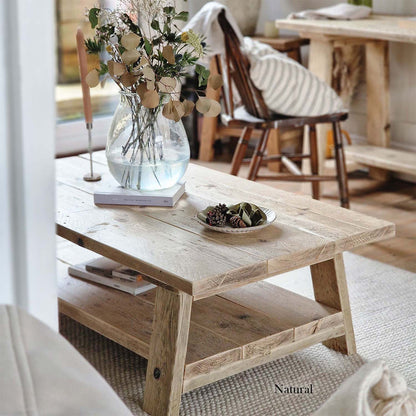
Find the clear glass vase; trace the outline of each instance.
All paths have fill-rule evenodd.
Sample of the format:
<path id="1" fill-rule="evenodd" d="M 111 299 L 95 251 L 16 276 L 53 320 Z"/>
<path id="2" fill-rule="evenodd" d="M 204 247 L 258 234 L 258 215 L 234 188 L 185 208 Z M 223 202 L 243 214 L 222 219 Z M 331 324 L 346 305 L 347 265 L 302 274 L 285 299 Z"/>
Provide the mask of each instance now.
<path id="1" fill-rule="evenodd" d="M 141 105 L 140 96 L 132 93 L 120 92 L 120 102 L 114 115 L 107 139 L 106 154 L 108 165 L 111 173 L 120 185 L 125 188 L 143 191 L 150 191 L 170 188 L 180 181 L 184 174 L 189 163 L 190 151 L 188 140 L 182 121 L 176 122 L 163 117 L 161 106 L 154 109 L 149 109 Z"/>

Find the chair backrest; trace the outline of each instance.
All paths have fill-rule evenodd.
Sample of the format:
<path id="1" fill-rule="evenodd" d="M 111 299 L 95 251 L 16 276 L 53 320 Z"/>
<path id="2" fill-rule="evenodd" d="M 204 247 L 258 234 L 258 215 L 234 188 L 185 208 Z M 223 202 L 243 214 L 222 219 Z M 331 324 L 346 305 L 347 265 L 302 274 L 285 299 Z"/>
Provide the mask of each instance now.
<path id="1" fill-rule="evenodd" d="M 228 21 L 225 14 L 225 9 L 218 15 L 218 20 L 224 34 L 225 50 L 225 58 L 227 78 L 227 86 L 228 90 L 226 93 L 228 100 L 228 104 L 227 109 L 231 116 L 233 116 L 233 97 L 232 90 L 233 84 L 238 91 L 244 106 L 249 113 L 259 118 L 266 119 L 270 119 L 270 113 L 265 103 L 260 90 L 257 89 L 250 78 L 250 62 L 248 58 L 242 50 L 240 42 L 234 30 Z"/>

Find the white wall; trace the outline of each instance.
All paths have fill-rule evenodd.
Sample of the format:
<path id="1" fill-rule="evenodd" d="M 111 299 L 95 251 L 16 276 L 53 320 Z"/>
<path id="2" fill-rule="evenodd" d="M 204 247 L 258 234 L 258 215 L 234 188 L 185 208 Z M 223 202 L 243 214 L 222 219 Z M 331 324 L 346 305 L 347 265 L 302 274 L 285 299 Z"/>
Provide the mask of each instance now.
<path id="1" fill-rule="evenodd" d="M 7 115 L 5 111 L 8 107 L 2 104 L 0 114 L 0 188 L 2 195 L 0 198 L 0 253 L 2 273 L 3 277 L 0 276 L 0 303 L 4 303 L 13 297 L 13 287 L 11 279 L 4 276 L 12 276 L 12 266 L 11 262 L 12 254 L 12 250 L 10 242 L 12 233 L 10 221 L 8 221 L 11 215 L 11 205 L 5 196 L 10 195 L 10 182 L 9 178 L 10 172 L 9 168 L 10 164 L 8 157 L 10 153 L 10 145 L 7 139 L 9 128 L 10 128 Z M 7 87 L 7 81 L 5 76 L 2 76 L 6 67 L 7 57 L 5 53 L 1 53 L 4 48 L 5 37 L 0 40 L 0 101 L 3 103 L 7 102 L 8 97 L 6 93 Z M 5 2 L 0 2 L 0 16 L 5 16 L 6 10 L 6 6 Z M 0 23 L 3 24 L 5 20 L 1 19 Z"/>
<path id="2" fill-rule="evenodd" d="M 285 17 L 292 12 L 299 11 L 309 8 L 315 8 L 327 6 L 338 3 L 333 0 L 263 0 L 259 18 L 258 31 L 262 32 L 265 20 L 272 20 Z M 192 15 L 202 7 L 209 0 L 188 0 L 190 13 Z"/>
<path id="3" fill-rule="evenodd" d="M 258 30 L 263 29 L 265 20 L 271 20 L 285 17 L 292 12 L 321 7 L 324 7 L 336 4 L 347 0 L 264 0 L 260 12 Z M 373 0 L 373 8 L 376 13 L 403 14 L 401 15 L 412 14 L 416 15 L 416 1 L 412 0 Z M 209 0 L 188 0 L 190 13 L 192 15 L 204 5 Z"/>
<path id="4" fill-rule="evenodd" d="M 0 303 L 15 304 L 25 309 L 52 327 L 57 328 L 57 303 L 56 290 L 54 204 L 54 156 L 55 106 L 54 102 L 55 56 L 54 0 L 14 0 L 0 3 L 0 103 L 0 209 Z"/>
<path id="5" fill-rule="evenodd" d="M 275 18 L 280 18 L 285 17 L 290 13 L 294 11 L 299 11 L 307 9 L 311 9 L 333 5 L 347 1 L 345 0 L 263 0 L 259 21 L 258 29 L 263 28 L 262 23 L 266 20 L 272 20 Z M 376 13 L 403 14 L 416 14 L 416 1 L 412 0 L 373 0 L 373 8 Z M 196 0 L 190 0 L 192 4 Z"/>

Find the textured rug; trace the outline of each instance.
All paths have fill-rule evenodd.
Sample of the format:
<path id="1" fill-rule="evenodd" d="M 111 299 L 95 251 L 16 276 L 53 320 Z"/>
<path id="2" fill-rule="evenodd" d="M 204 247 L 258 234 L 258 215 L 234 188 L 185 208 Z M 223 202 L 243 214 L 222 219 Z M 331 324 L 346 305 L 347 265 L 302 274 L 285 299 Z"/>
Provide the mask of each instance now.
<path id="1" fill-rule="evenodd" d="M 416 388 L 416 274 L 399 269 L 346 252 L 345 260 L 358 353 L 354 356 L 348 357 L 328 349 L 320 344 L 283 358 L 182 395 L 181 415 L 222 416 L 266 416 L 270 415 L 289 416 L 309 415 L 321 406 L 347 377 L 354 373 L 365 361 L 384 358 L 391 367 L 404 375 L 410 387 Z M 69 319 L 61 317 L 61 332 L 91 363 L 106 379 L 135 415 L 145 415 L 140 406 L 143 396 L 146 368 L 146 360 Z M 309 269 L 302 269 L 269 279 L 273 283 L 312 298 L 312 288 Z M 312 385 L 312 394 L 283 394 L 276 388 L 276 384 L 282 388 L 292 386 L 299 387 Z"/>

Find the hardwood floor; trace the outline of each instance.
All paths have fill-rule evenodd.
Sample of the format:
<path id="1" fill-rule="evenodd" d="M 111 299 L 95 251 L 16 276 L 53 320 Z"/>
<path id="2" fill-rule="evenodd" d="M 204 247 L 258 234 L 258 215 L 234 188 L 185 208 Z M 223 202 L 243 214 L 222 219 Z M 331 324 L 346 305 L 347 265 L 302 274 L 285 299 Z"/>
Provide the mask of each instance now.
<path id="1" fill-rule="evenodd" d="M 354 250 L 354 253 L 416 273 L 416 184 L 401 181 L 393 179 L 388 182 L 384 183 L 369 179 L 365 173 L 354 173 L 349 181 L 351 204 L 351 209 L 372 216 L 394 222 L 397 228 L 397 236 L 390 240 L 373 244 Z M 278 182 L 266 181 L 268 185 L 288 191 L 297 193 L 310 194 L 310 185 L 285 182 Z M 336 183 L 324 183 L 321 200 L 330 204 L 338 205 L 338 197 Z M 225 172 L 229 172 L 230 164 L 224 161 L 204 162 L 192 161 L 201 165 Z M 248 166 L 242 166 L 239 176 L 246 177 L 248 172 Z"/>

